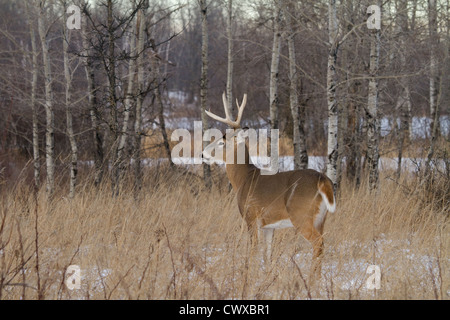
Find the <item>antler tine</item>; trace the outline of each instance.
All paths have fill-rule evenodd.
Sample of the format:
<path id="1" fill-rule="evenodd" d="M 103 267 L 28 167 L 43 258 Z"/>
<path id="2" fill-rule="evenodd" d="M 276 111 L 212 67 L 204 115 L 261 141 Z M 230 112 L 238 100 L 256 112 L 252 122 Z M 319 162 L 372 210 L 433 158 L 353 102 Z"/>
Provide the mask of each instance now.
<path id="1" fill-rule="evenodd" d="M 244 94 L 242 103 L 240 106 L 237 99 L 236 98 L 236 103 L 239 111 L 238 112 L 238 116 L 235 122 L 239 126 L 241 121 L 242 115 L 246 105 L 247 99 L 247 94 Z"/>
<path id="2" fill-rule="evenodd" d="M 209 111 L 204 110 L 207 115 L 213 119 L 226 124 L 229 125 L 231 125 L 231 121 L 228 119 L 223 118 L 216 115 Z"/>
<path id="3" fill-rule="evenodd" d="M 226 119 L 230 120 L 231 121 L 232 121 L 231 117 L 229 113 L 228 106 L 228 100 L 226 96 L 226 94 L 224 91 L 222 97 L 223 101 L 223 105 L 226 117 Z"/>
<path id="4" fill-rule="evenodd" d="M 242 114 L 246 104 L 247 99 L 247 95 L 245 93 L 244 96 L 243 101 L 241 105 L 240 106 L 237 100 L 238 111 L 239 109 L 238 116 L 236 120 L 236 121 L 231 120 L 231 119 L 228 108 L 228 103 L 225 92 L 224 92 L 222 96 L 225 112 L 226 118 L 223 118 L 218 116 L 214 114 L 209 111 L 204 110 L 206 114 L 213 119 L 226 124 L 233 128 L 239 128 L 241 119 L 242 118 Z"/>

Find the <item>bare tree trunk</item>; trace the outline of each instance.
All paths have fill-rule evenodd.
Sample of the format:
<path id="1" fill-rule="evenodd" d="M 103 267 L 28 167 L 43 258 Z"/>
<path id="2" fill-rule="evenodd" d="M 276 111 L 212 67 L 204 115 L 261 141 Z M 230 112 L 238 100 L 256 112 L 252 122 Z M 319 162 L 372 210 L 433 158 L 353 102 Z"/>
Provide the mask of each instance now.
<path id="1" fill-rule="evenodd" d="M 344 154 L 346 134 L 346 130 L 348 127 L 348 116 L 349 112 L 348 108 L 348 104 L 344 102 L 338 104 L 338 120 L 337 143 L 337 170 L 336 185 L 338 189 L 341 184 L 343 167 Z"/>
<path id="2" fill-rule="evenodd" d="M 229 114 L 233 114 L 234 111 L 232 95 L 232 85 L 233 67 L 234 63 L 233 56 L 233 46 L 232 23 L 232 0 L 228 0 L 228 9 L 227 32 L 228 43 L 227 64 L 227 83 L 226 88 Z"/>
<path id="3" fill-rule="evenodd" d="M 72 78 L 69 61 L 68 50 L 70 38 L 66 23 L 63 23 L 63 50 L 64 72 L 65 79 L 66 113 L 67 131 L 71 149 L 70 177 L 70 186 L 69 197 L 74 198 L 77 179 L 78 150 L 73 128 L 73 120 L 71 108 L 72 108 L 71 89 Z M 68 20 L 67 19 L 66 8 L 66 4 L 64 1 L 64 15 L 64 21 Z"/>
<path id="4" fill-rule="evenodd" d="M 306 146 L 306 137 L 304 133 L 304 119 L 300 118 L 299 102 L 297 93 L 298 83 L 298 76 L 296 67 L 295 44 L 295 32 L 292 23 L 291 15 L 295 12 L 291 1 L 289 4 L 284 6 L 284 15 L 286 19 L 287 37 L 289 56 L 289 67 L 290 89 L 290 107 L 293 120 L 293 134 L 294 156 L 294 169 L 308 169 L 308 156 Z"/>
<path id="5" fill-rule="evenodd" d="M 327 81 L 328 118 L 328 148 L 327 156 L 328 160 L 327 165 L 327 176 L 331 179 L 336 189 L 337 185 L 338 165 L 337 167 L 338 155 L 338 106 L 336 98 L 336 68 L 338 45 L 337 38 L 338 26 L 337 28 L 336 5 L 336 0 L 329 0 L 329 42 L 330 46 L 328 56 Z"/>
<path id="6" fill-rule="evenodd" d="M 30 9 L 27 2 L 26 8 L 29 16 L 28 20 L 30 31 L 31 42 L 32 52 L 32 71 L 31 94 L 32 123 L 32 133 L 33 155 L 34 176 L 34 180 L 36 189 L 38 189 L 40 185 L 40 165 L 39 142 L 39 138 L 38 119 L 36 101 L 36 93 L 38 77 L 38 55 L 35 36 L 35 32 L 31 18 Z"/>
<path id="7" fill-rule="evenodd" d="M 411 34 L 415 34 L 416 28 L 416 22 L 417 6 L 418 0 L 413 0 L 412 3 L 411 22 L 409 26 L 409 31 Z M 413 122 L 412 124 L 413 119 L 412 106 L 411 104 L 411 109 L 408 111 L 410 115 L 408 127 L 409 127 L 409 139 L 413 139 L 414 138 L 413 133 Z"/>
<path id="8" fill-rule="evenodd" d="M 396 175 L 396 178 L 399 179 L 401 175 L 401 170 L 403 151 L 405 140 L 409 135 L 411 129 L 409 125 L 411 118 L 411 99 L 409 83 L 409 78 L 405 76 L 400 78 L 401 93 L 398 98 L 396 107 L 400 122 L 398 134 L 398 163 Z M 407 4 L 407 0 L 399 0 L 397 9 L 398 23 L 398 29 L 397 34 L 399 38 L 401 48 L 405 48 L 407 41 L 406 37 L 408 33 L 408 29 L 407 18 L 408 20 Z M 406 57 L 406 53 L 400 50 L 399 55 L 402 70 L 406 70 L 407 66 Z M 397 128 L 397 123 L 394 124 Z"/>
<path id="9" fill-rule="evenodd" d="M 353 187 L 358 188 L 360 184 L 361 164 L 361 118 L 360 111 L 362 108 L 356 98 L 360 92 L 361 82 L 358 80 L 351 80 L 352 75 L 357 69 L 354 59 L 358 54 L 356 51 L 356 39 L 352 38 L 348 38 L 348 45 L 344 47 L 343 55 L 347 66 L 347 98 L 344 103 L 347 110 L 346 113 L 347 118 L 345 127 L 341 122 L 340 128 L 344 132 L 340 132 L 340 136 L 344 136 L 343 141 L 345 148 L 343 152 L 345 154 L 346 162 L 346 176 Z M 353 23 L 352 22 L 348 28 L 352 28 Z M 351 5 L 352 0 L 346 2 Z M 353 9 L 351 9 L 351 13 L 354 13 Z"/>
<path id="10" fill-rule="evenodd" d="M 110 110 L 109 131 L 112 135 L 111 158 L 112 167 L 111 180 L 113 195 L 117 195 L 119 190 L 118 182 L 119 180 L 119 175 L 121 174 L 120 165 L 118 161 L 119 138 L 117 101 L 116 86 L 116 67 L 115 44 L 116 37 L 115 36 L 113 10 L 114 2 L 111 0 L 107 0 L 107 19 L 108 47 L 105 68 L 107 72 L 109 91 L 108 103 Z"/>
<path id="11" fill-rule="evenodd" d="M 378 29 L 370 30 L 370 42 L 371 40 L 370 53 L 369 80 L 368 93 L 368 102 L 366 110 L 367 134 L 367 162 L 369 169 L 369 189 L 373 191 L 377 190 L 379 177 L 378 175 L 379 149 L 379 140 L 380 124 L 378 112 L 378 82 L 377 77 L 379 61 L 380 37 L 380 32 Z"/>
<path id="12" fill-rule="evenodd" d="M 356 189 L 360 186 L 361 178 L 361 159 L 362 161 L 361 152 L 361 137 L 363 136 L 360 109 L 360 104 L 353 99 L 359 92 L 361 85 L 360 81 L 352 81 L 348 90 L 350 98 L 348 109 L 348 115 L 347 126 L 349 150 L 347 156 L 347 176 Z"/>
<path id="13" fill-rule="evenodd" d="M 164 146 L 166 153 L 167 157 L 169 160 L 169 165 L 173 168 L 174 164 L 171 160 L 171 153 L 169 141 L 167 132 L 166 127 L 164 115 L 164 105 L 162 99 L 166 92 L 167 100 L 167 104 L 170 105 L 170 99 L 168 99 L 167 83 L 168 75 L 168 68 L 169 64 L 173 65 L 170 61 L 170 49 L 171 39 L 167 43 L 165 55 L 164 70 L 162 77 L 163 80 L 161 84 L 162 85 L 162 89 L 159 94 L 160 104 L 160 122 L 162 133 Z M 171 18 L 170 13 L 166 19 L 169 19 L 168 23 L 168 27 L 169 31 L 168 38 L 170 38 L 171 28 Z"/>
<path id="14" fill-rule="evenodd" d="M 439 85 L 438 54 L 437 52 L 439 39 L 437 33 L 437 5 L 436 0 L 428 0 L 429 33 L 430 41 L 430 88 L 429 92 L 430 96 L 430 118 L 431 120 L 430 127 L 434 132 L 435 127 L 439 130 L 439 126 L 438 124 L 435 126 L 435 123 L 438 119 L 438 105 Z M 433 140 L 433 133 L 431 134 L 431 140 Z"/>
<path id="15" fill-rule="evenodd" d="M 338 136 L 338 172 L 341 172 L 345 157 L 346 176 L 353 187 L 358 188 L 361 180 L 361 155 L 363 130 L 362 129 L 362 112 L 363 106 L 358 97 L 361 93 L 362 83 L 360 79 L 351 79 L 364 67 L 361 62 L 359 48 L 359 39 L 352 31 L 357 23 L 356 21 L 362 21 L 364 17 L 360 14 L 359 5 L 352 0 L 347 0 L 344 2 L 345 10 L 345 16 L 343 20 L 346 21 L 346 35 L 345 46 L 342 48 L 343 52 L 343 64 L 346 65 L 346 97 L 339 109 L 340 109 Z M 340 182 L 342 174 L 338 174 L 338 185 Z"/>
<path id="16" fill-rule="evenodd" d="M 208 84 L 208 35 L 207 12 L 207 7 L 206 0 L 199 0 L 201 13 L 202 25 L 202 47 L 201 51 L 202 61 L 201 75 L 200 88 L 201 109 L 202 125 L 204 131 L 209 127 L 208 123 L 208 119 L 206 113 L 207 96 Z M 205 184 L 207 188 L 210 188 L 212 184 L 210 167 L 207 163 L 203 163 L 203 169 Z"/>
<path id="17" fill-rule="evenodd" d="M 160 66 L 159 59 L 154 51 L 154 55 L 152 58 L 152 64 L 154 84 L 154 88 L 153 92 L 154 92 L 155 101 L 158 105 L 158 118 L 162 136 L 163 138 L 163 143 L 164 149 L 166 153 L 166 157 L 170 160 L 169 161 L 170 166 L 174 166 L 171 160 L 171 154 L 168 136 L 167 134 L 164 115 L 164 102 L 163 104 L 161 89 L 162 81 L 160 73 Z M 156 50 L 156 48 L 153 49 Z"/>
<path id="18" fill-rule="evenodd" d="M 100 113 L 98 109 L 98 103 L 96 93 L 95 75 L 94 71 L 93 62 L 91 57 L 90 46 L 86 30 L 87 22 L 86 16 L 83 16 L 83 22 L 81 27 L 83 48 L 84 63 L 87 81 L 88 91 L 89 112 L 91 121 L 92 135 L 92 139 L 94 147 L 94 163 L 95 171 L 94 184 L 98 187 L 103 178 L 104 168 L 103 140 L 100 128 Z"/>
<path id="19" fill-rule="evenodd" d="M 445 62 L 443 70 L 450 70 L 450 0 L 446 0 L 446 8 L 447 12 L 446 19 L 446 44 L 444 60 Z M 446 72 L 446 73 L 442 75 L 443 78 L 445 74 L 445 76 L 447 80 L 445 82 L 442 78 L 440 83 L 449 83 L 450 81 L 450 76 L 448 72 Z M 450 115 L 450 103 L 447 102 L 446 105 L 445 111 L 447 115 Z M 450 128 L 448 128 L 447 131 L 447 136 L 443 135 L 443 136 L 448 142 L 450 139 Z"/>
<path id="20" fill-rule="evenodd" d="M 144 97 L 143 98 L 144 78 L 144 48 L 145 34 L 144 35 L 145 28 L 145 9 L 141 8 L 138 13 L 137 22 L 137 28 L 138 32 L 137 39 L 137 51 L 138 55 L 137 60 L 137 87 L 138 91 L 136 103 L 136 107 L 134 129 L 134 162 L 135 184 L 135 196 L 141 190 L 142 186 L 141 150 L 142 122 L 142 105 Z"/>
<path id="21" fill-rule="evenodd" d="M 129 36 L 130 46 L 130 56 L 128 68 L 128 81 L 126 94 L 124 104 L 124 117 L 118 143 L 116 163 L 115 182 L 114 184 L 118 189 L 124 169 L 124 152 L 128 136 L 129 136 L 129 126 L 131 110 L 134 97 L 134 87 L 136 72 L 135 57 L 136 59 L 136 40 L 135 36 L 138 27 L 137 22 L 134 29 L 133 27 Z"/>
<path id="22" fill-rule="evenodd" d="M 438 99 L 439 93 L 439 77 L 438 54 L 437 52 L 439 39 L 437 33 L 437 7 L 436 0 L 428 0 L 428 12 L 430 44 L 430 78 L 429 83 L 430 105 L 430 127 L 431 131 L 430 144 L 427 156 L 426 167 L 425 172 L 427 176 L 429 175 L 430 167 L 434 152 L 436 141 L 439 134 L 439 111 L 438 113 L 439 103 Z"/>
<path id="23" fill-rule="evenodd" d="M 270 114 L 270 123 L 271 129 L 278 129 L 279 124 L 278 115 L 278 87 L 279 65 L 281 46 L 281 7 L 280 0 L 274 0 L 273 32 L 273 39 L 272 56 L 270 74 L 269 92 Z"/>
<path id="24" fill-rule="evenodd" d="M 55 188 L 55 178 L 54 176 L 55 172 L 54 149 L 54 122 L 53 99 L 52 80 L 49 50 L 46 38 L 47 34 L 44 21 L 45 15 L 44 1 L 39 1 L 38 28 L 42 49 L 44 71 L 45 93 L 46 128 L 46 167 L 47 171 L 46 188 L 47 193 L 50 198 L 53 196 Z"/>

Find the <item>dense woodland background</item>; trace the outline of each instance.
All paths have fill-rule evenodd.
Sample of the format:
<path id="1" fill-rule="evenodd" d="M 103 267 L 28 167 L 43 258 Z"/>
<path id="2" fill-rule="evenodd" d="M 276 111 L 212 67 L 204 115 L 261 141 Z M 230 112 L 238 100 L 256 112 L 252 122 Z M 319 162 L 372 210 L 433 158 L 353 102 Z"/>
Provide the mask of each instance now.
<path id="1" fill-rule="evenodd" d="M 250 95 L 244 121 L 253 127 L 280 128 L 283 137 L 290 139 L 297 168 L 307 167 L 307 155 L 328 155 L 327 173 L 338 186 L 342 170 L 359 185 L 362 162 L 377 171 L 380 139 L 386 141 L 392 157 L 402 158 L 412 144 L 423 151 L 410 156 L 431 159 L 440 151 L 448 152 L 450 90 L 449 73 L 449 1 L 381 1 L 381 25 L 379 30 L 367 28 L 369 2 L 365 1 L 194 1 L 21 1 L 3 0 L 0 4 L 1 14 L 0 62 L 2 70 L 0 81 L 1 135 L 0 144 L 3 180 L 15 179 L 28 159 L 34 159 L 35 180 L 39 185 L 46 176 L 46 188 L 51 194 L 54 189 L 55 172 L 71 176 L 71 195 L 75 192 L 77 169 L 91 159 L 95 164 L 95 183 L 100 183 L 109 166 L 112 185 L 118 184 L 124 172 L 135 172 L 138 182 L 141 168 L 131 169 L 130 158 L 138 168 L 143 157 L 170 157 L 170 130 L 203 118 L 204 129 L 218 124 L 209 123 L 202 111 L 207 108 L 222 113 L 221 93 L 227 91 L 229 98 Z M 80 29 L 67 30 L 66 21 L 72 19 L 75 12 L 66 13 L 67 6 L 77 4 L 81 14 Z M 435 149 L 437 138 L 448 147 Z M 414 133 L 413 125 L 421 127 L 420 133 Z M 381 122 L 389 130 L 382 135 Z M 376 91 L 370 92 L 371 82 Z"/>

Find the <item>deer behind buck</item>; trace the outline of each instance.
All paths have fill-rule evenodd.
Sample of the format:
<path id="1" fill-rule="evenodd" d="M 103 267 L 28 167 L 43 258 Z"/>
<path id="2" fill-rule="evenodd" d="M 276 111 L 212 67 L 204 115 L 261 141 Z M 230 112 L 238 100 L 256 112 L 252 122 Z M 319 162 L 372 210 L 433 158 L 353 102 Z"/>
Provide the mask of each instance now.
<path id="1" fill-rule="evenodd" d="M 245 142 L 243 135 L 245 129 L 239 128 L 247 98 L 246 94 L 241 105 L 237 102 L 238 114 L 236 121 L 232 121 L 227 107 L 228 103 L 224 92 L 223 101 L 226 118 L 222 118 L 206 110 L 207 115 L 216 120 L 226 124 L 235 130 L 232 135 L 225 135 L 208 146 L 203 152 L 203 157 L 206 161 L 211 159 L 213 150 L 217 151 L 232 142 L 234 146 L 234 162 L 226 161 L 226 169 L 227 175 L 236 194 L 239 211 L 246 222 L 254 245 L 262 237 L 265 243 L 265 262 L 269 261 L 271 257 L 271 250 L 273 235 L 275 229 L 292 227 L 311 243 L 313 250 L 313 262 L 311 268 L 311 274 L 320 273 L 321 267 L 321 258 L 323 251 L 323 231 L 327 212 L 335 212 L 336 205 L 332 182 L 326 175 L 311 169 L 280 172 L 273 175 L 262 175 L 261 170 L 251 163 L 247 145 L 245 145 L 245 164 L 237 163 L 238 145 Z M 225 158 L 226 152 L 222 152 Z"/>

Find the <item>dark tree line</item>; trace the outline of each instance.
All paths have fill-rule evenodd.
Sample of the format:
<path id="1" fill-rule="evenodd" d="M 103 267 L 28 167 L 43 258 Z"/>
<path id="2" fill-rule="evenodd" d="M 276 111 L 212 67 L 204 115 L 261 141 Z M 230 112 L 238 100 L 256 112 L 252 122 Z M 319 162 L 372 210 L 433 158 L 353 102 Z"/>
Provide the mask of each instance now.
<path id="1" fill-rule="evenodd" d="M 450 91 L 449 73 L 450 35 L 449 0 L 426 0 L 377 2 L 345 0 L 337 1 L 248 0 L 244 1 L 219 0 L 199 1 L 101 0 L 93 2 L 78 0 L 31 0 L 23 1 L 1 0 L 0 49 L 0 157 L 2 177 L 18 175 L 21 171 L 16 165 L 20 158 L 34 162 L 34 180 L 38 186 L 44 181 L 49 195 L 54 192 L 56 175 L 69 172 L 71 197 L 75 194 L 78 169 L 88 161 L 92 161 L 94 172 L 92 180 L 98 185 L 108 177 L 116 194 L 127 171 L 134 176 L 136 191 L 142 187 L 142 160 L 145 156 L 144 141 L 154 141 L 170 157 L 170 129 L 165 122 L 176 116 L 201 118 L 203 109 L 222 110 L 221 94 L 226 91 L 230 101 L 247 93 L 249 102 L 245 119 L 248 125 L 278 128 L 283 135 L 292 140 L 296 168 L 307 167 L 307 155 L 327 155 L 327 172 L 337 186 L 344 175 L 357 186 L 361 181 L 364 167 L 371 168 L 371 189 L 377 186 L 377 170 L 381 140 L 396 150 L 398 162 L 397 178 L 401 176 L 401 162 L 407 148 L 414 144 L 420 146 L 428 168 L 443 142 L 448 145 Z M 414 117 L 430 118 L 429 136 L 417 140 L 412 131 Z M 367 29 L 368 9 L 371 4 L 381 7 L 381 27 L 376 30 Z M 66 21 L 73 15 L 66 10 L 72 4 L 80 9 L 81 29 L 67 29 Z M 382 139 L 380 131 L 381 118 L 390 119 L 392 132 Z M 169 92 L 183 93 L 186 97 L 181 106 L 170 99 Z"/>

